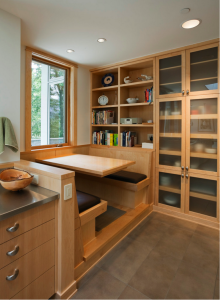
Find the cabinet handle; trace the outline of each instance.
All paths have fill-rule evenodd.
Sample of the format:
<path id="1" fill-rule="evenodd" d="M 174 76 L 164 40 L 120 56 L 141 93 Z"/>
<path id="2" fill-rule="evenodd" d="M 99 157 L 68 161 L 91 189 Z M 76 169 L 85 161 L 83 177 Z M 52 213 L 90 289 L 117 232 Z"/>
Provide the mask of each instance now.
<path id="1" fill-rule="evenodd" d="M 6 280 L 8 281 L 12 281 L 16 279 L 19 273 L 19 271 L 20 270 L 16 269 L 15 268 L 14 273 L 13 275 L 6 276 Z"/>
<path id="2" fill-rule="evenodd" d="M 181 168 L 184 172 L 184 166 L 183 166 Z"/>
<path id="3" fill-rule="evenodd" d="M 186 176 L 187 180 L 189 176 L 188 175 L 187 173 Z"/>
<path id="4" fill-rule="evenodd" d="M 11 233 L 17 231 L 18 227 L 19 229 L 19 224 L 17 223 L 15 223 L 14 226 L 7 228 L 6 231 Z"/>
<path id="5" fill-rule="evenodd" d="M 15 246 L 14 250 L 10 251 L 9 251 L 5 254 L 8 256 L 14 256 L 18 253 L 19 249 L 19 246 Z"/>
<path id="6" fill-rule="evenodd" d="M 182 95 L 186 94 L 185 93 L 185 90 L 182 90 Z"/>
<path id="7" fill-rule="evenodd" d="M 184 178 L 184 174 L 181 174 L 181 177 Z"/>
<path id="8" fill-rule="evenodd" d="M 188 171 L 188 165 L 186 168 L 186 171 Z"/>
<path id="9" fill-rule="evenodd" d="M 189 90 L 188 91 L 187 89 L 186 94 L 189 95 Z"/>

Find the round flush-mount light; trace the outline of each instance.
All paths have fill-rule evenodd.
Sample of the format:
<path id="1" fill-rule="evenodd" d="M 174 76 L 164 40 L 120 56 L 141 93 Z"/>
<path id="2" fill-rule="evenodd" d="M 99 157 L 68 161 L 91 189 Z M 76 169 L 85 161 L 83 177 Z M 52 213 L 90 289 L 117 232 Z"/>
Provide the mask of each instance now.
<path id="1" fill-rule="evenodd" d="M 180 12 L 182 13 L 180 14 L 186 14 L 190 12 L 190 8 L 184 8 L 183 9 L 182 8 Z"/>
<path id="2" fill-rule="evenodd" d="M 185 22 L 181 24 L 182 28 L 187 29 L 189 29 L 197 27 L 201 22 L 199 19 L 194 19 L 186 21 Z"/>
<path id="3" fill-rule="evenodd" d="M 74 52 L 74 50 L 70 49 L 68 49 L 67 52 L 70 53 Z"/>
<path id="4" fill-rule="evenodd" d="M 106 42 L 106 39 L 104 38 L 99 38 L 97 41 L 100 43 Z"/>

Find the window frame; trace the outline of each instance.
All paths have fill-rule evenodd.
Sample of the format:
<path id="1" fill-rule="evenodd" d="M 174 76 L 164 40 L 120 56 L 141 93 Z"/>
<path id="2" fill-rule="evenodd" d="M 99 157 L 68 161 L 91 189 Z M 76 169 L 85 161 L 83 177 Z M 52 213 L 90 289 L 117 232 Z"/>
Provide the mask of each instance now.
<path id="1" fill-rule="evenodd" d="M 26 57 L 25 62 L 26 64 L 25 69 L 26 73 L 25 78 L 26 83 L 25 92 L 25 151 L 30 151 L 39 149 L 54 148 L 66 146 L 73 146 L 77 145 L 77 70 L 78 66 L 75 63 L 44 52 L 33 49 L 29 47 L 26 47 Z M 66 143 L 58 144 L 31 146 L 31 101 L 32 79 L 32 60 L 44 63 L 55 67 L 59 67 L 66 70 L 66 139 L 67 139 Z"/>

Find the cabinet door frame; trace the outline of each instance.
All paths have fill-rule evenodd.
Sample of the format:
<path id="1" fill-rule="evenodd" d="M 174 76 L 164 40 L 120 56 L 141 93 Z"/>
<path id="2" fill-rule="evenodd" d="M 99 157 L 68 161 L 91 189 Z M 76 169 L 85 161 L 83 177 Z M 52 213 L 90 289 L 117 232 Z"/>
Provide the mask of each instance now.
<path id="1" fill-rule="evenodd" d="M 220 122 L 220 111 L 219 94 L 210 94 L 212 95 L 207 95 L 187 96 L 186 99 L 186 127 L 185 125 L 186 130 L 185 135 L 186 133 L 186 167 L 188 167 L 189 172 L 192 173 L 198 174 L 202 174 L 206 176 L 219 176 L 220 174 Z M 190 134 L 191 136 L 190 129 L 190 123 L 191 119 L 190 110 L 190 101 L 194 99 L 209 99 L 212 98 L 217 98 L 217 111 L 218 115 L 217 120 L 217 134 L 212 136 L 211 134 L 207 134 L 207 139 L 211 139 L 216 137 L 214 136 L 217 136 L 217 172 L 205 171 L 204 170 L 190 169 Z M 195 138 L 197 138 L 197 134 L 195 134 Z M 200 138 L 199 135 L 198 133 L 198 138 Z"/>
<path id="2" fill-rule="evenodd" d="M 156 184 L 155 203 L 156 206 L 164 208 L 168 210 L 177 211 L 175 212 L 180 212 L 184 213 L 185 205 L 185 172 L 184 171 L 180 172 L 182 171 L 169 170 L 161 168 L 156 168 L 156 175 L 155 173 Z M 160 172 L 165 173 L 181 176 L 181 194 L 180 192 L 181 198 L 181 204 L 180 208 L 170 206 L 165 204 L 159 203 L 159 174 Z M 182 173 L 184 176 L 184 177 L 182 177 Z"/>
<path id="3" fill-rule="evenodd" d="M 156 167 L 162 169 L 164 168 L 172 171 L 178 171 L 180 172 L 185 170 L 186 161 L 185 158 L 185 135 L 186 137 L 185 130 L 186 126 L 185 125 L 186 116 L 185 105 L 186 100 L 184 96 L 180 97 L 159 99 L 156 100 Z M 159 158 L 160 152 L 159 148 L 160 132 L 160 118 L 159 111 L 160 103 L 164 102 L 168 102 L 170 101 L 182 101 L 182 119 L 181 127 L 182 131 L 181 146 L 181 166 L 179 167 L 164 165 L 160 165 L 159 162 Z M 184 168 L 184 170 L 182 170 L 182 165 Z"/>
<path id="4" fill-rule="evenodd" d="M 185 61 L 186 59 L 185 50 L 183 50 L 181 51 L 175 52 L 168 54 L 156 57 L 156 98 L 162 98 L 181 97 L 185 95 L 186 95 L 186 88 L 185 77 L 186 72 L 185 67 Z M 182 56 L 181 62 L 181 67 L 182 73 L 181 71 L 182 79 L 182 91 L 184 91 L 184 95 L 181 91 L 181 93 L 177 93 L 171 94 L 160 95 L 159 91 L 160 89 L 160 76 L 159 61 L 162 59 L 171 57 L 176 56 L 177 56 L 180 55 Z"/>
<path id="5" fill-rule="evenodd" d="M 218 223 L 219 221 L 219 214 L 220 188 L 220 178 L 216 176 L 209 176 L 202 174 L 197 174 L 189 172 L 188 174 L 188 178 L 186 178 L 185 183 L 185 214 L 189 214 L 188 215 L 200 218 L 213 222 Z M 191 177 L 205 179 L 209 180 L 213 180 L 217 182 L 217 205 L 216 210 L 217 214 L 216 218 L 202 214 L 194 212 L 189 210 L 190 194 L 190 179 Z"/>
<path id="6" fill-rule="evenodd" d="M 197 47 L 186 50 L 186 91 L 188 91 L 187 96 L 188 96 L 207 95 L 219 93 L 220 78 L 219 55 L 219 44 L 217 43 L 212 43 L 214 44 L 204 45 L 206 46 Z M 190 54 L 193 52 L 199 51 L 211 48 L 215 48 L 213 47 L 218 47 L 218 72 L 217 70 L 218 78 L 218 89 L 212 90 L 207 90 L 201 91 L 191 92 L 190 87 Z"/>

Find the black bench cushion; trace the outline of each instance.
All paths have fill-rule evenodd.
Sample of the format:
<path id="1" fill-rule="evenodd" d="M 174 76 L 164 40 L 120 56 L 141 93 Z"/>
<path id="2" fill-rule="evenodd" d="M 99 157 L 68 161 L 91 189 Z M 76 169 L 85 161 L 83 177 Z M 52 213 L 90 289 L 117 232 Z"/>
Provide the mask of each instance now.
<path id="1" fill-rule="evenodd" d="M 147 178 L 147 176 L 143 174 L 132 172 L 124 171 L 121 171 L 114 173 L 107 176 L 105 177 L 108 178 L 121 181 L 128 182 L 136 184 L 141 181 Z"/>
<path id="2" fill-rule="evenodd" d="M 83 192 L 77 191 L 76 192 L 78 205 L 79 211 L 79 213 L 81 213 L 90 208 L 100 203 L 100 199 L 99 198 L 89 194 Z"/>

